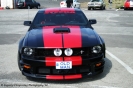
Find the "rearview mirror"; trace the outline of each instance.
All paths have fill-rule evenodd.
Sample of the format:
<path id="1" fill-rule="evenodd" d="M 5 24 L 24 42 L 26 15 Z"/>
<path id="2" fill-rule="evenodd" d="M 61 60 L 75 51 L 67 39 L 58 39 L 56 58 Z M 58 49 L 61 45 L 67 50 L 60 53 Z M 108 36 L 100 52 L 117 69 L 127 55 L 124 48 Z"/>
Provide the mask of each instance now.
<path id="1" fill-rule="evenodd" d="M 26 26 L 30 26 L 31 25 L 31 21 L 24 21 L 24 25 Z"/>
<path id="2" fill-rule="evenodd" d="M 89 19 L 89 23 L 92 24 L 96 24 L 97 23 L 96 19 Z"/>

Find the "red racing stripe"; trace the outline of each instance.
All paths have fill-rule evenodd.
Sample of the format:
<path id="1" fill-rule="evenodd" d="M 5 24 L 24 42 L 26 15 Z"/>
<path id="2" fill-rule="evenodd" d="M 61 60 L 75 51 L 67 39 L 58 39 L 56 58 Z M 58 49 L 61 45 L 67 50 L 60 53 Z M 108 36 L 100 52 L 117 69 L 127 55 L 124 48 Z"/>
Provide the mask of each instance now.
<path id="1" fill-rule="evenodd" d="M 54 13 L 75 13 L 75 11 L 72 7 L 71 9 L 69 8 L 49 8 L 45 10 L 45 14 Z"/>
<path id="2" fill-rule="evenodd" d="M 52 13 L 50 12 L 54 13 L 58 13 L 59 11 L 59 9 L 55 8 L 49 8 L 45 10 L 45 14 Z"/>
<path id="3" fill-rule="evenodd" d="M 63 75 L 46 75 L 46 79 L 55 80 L 63 80 Z"/>
<path id="4" fill-rule="evenodd" d="M 59 12 L 64 13 L 75 13 L 75 10 L 72 8 L 64 8 L 59 10 L 61 11 Z"/>
<path id="5" fill-rule="evenodd" d="M 82 78 L 82 75 L 81 74 L 77 74 L 75 75 L 65 75 L 65 79 L 77 79 Z"/>
<path id="6" fill-rule="evenodd" d="M 70 28 L 70 33 L 65 34 L 64 32 L 63 36 L 64 34 L 64 48 L 71 48 L 78 47 L 82 47 L 82 42 L 81 37 L 82 39 L 81 34 L 80 27 L 78 26 L 65 26 L 69 28 Z"/>
<path id="7" fill-rule="evenodd" d="M 63 61 L 63 57 L 46 57 L 45 60 L 46 66 L 56 66 L 56 61 Z"/>
<path id="8" fill-rule="evenodd" d="M 59 33 L 58 34 L 53 32 L 53 29 L 56 27 L 60 27 L 58 26 L 46 26 L 44 27 L 43 28 L 43 35 L 44 47 L 47 48 L 62 48 L 62 35 L 63 34 Z"/>
<path id="9" fill-rule="evenodd" d="M 81 65 L 82 65 L 82 57 L 80 56 L 73 56 L 71 57 L 64 57 L 64 61 L 72 61 L 72 66 Z"/>

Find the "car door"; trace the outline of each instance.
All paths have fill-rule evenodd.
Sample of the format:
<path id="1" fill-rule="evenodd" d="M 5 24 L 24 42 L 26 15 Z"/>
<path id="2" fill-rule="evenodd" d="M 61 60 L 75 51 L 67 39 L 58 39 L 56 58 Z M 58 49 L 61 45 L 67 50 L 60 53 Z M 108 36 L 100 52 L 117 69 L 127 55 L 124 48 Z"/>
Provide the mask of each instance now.
<path id="1" fill-rule="evenodd" d="M 17 2 L 17 6 L 24 7 L 25 7 L 25 0 L 18 0 Z"/>
<path id="2" fill-rule="evenodd" d="M 35 0 L 32 0 L 33 6 L 33 7 L 37 7 L 37 4 Z"/>
<path id="3" fill-rule="evenodd" d="M 26 0 L 26 5 L 32 7 L 32 0 Z"/>

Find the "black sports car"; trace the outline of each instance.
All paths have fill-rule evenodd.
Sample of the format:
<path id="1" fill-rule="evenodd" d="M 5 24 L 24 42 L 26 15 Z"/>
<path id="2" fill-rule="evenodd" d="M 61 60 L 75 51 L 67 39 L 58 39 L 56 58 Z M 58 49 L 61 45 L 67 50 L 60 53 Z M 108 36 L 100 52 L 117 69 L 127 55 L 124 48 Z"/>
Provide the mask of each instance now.
<path id="1" fill-rule="evenodd" d="M 30 26 L 29 30 L 28 31 L 24 37 L 20 40 L 18 54 L 18 65 L 23 75 L 28 76 L 26 77 L 42 78 L 54 80 L 55 80 L 78 79 L 86 77 L 93 76 L 102 72 L 103 72 L 104 65 L 105 61 L 104 62 L 105 54 L 105 44 L 102 38 L 96 33 L 91 25 L 96 23 L 96 19 L 92 19 L 88 20 L 84 14 L 80 9 L 66 8 L 47 8 L 49 9 L 39 10 L 34 19 L 33 22 L 29 21 L 24 21 L 24 25 Z"/>

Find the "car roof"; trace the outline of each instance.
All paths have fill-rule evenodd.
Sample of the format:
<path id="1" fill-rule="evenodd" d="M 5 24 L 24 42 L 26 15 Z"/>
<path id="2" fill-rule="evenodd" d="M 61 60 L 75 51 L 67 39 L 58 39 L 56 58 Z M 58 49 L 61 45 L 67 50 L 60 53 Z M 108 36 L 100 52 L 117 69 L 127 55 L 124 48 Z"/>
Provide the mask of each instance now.
<path id="1" fill-rule="evenodd" d="M 65 11 L 69 12 L 74 11 L 82 11 L 80 9 L 74 8 L 45 8 L 47 9 L 42 9 L 37 12 L 44 12 L 45 11 L 50 12 L 54 12 Z"/>

